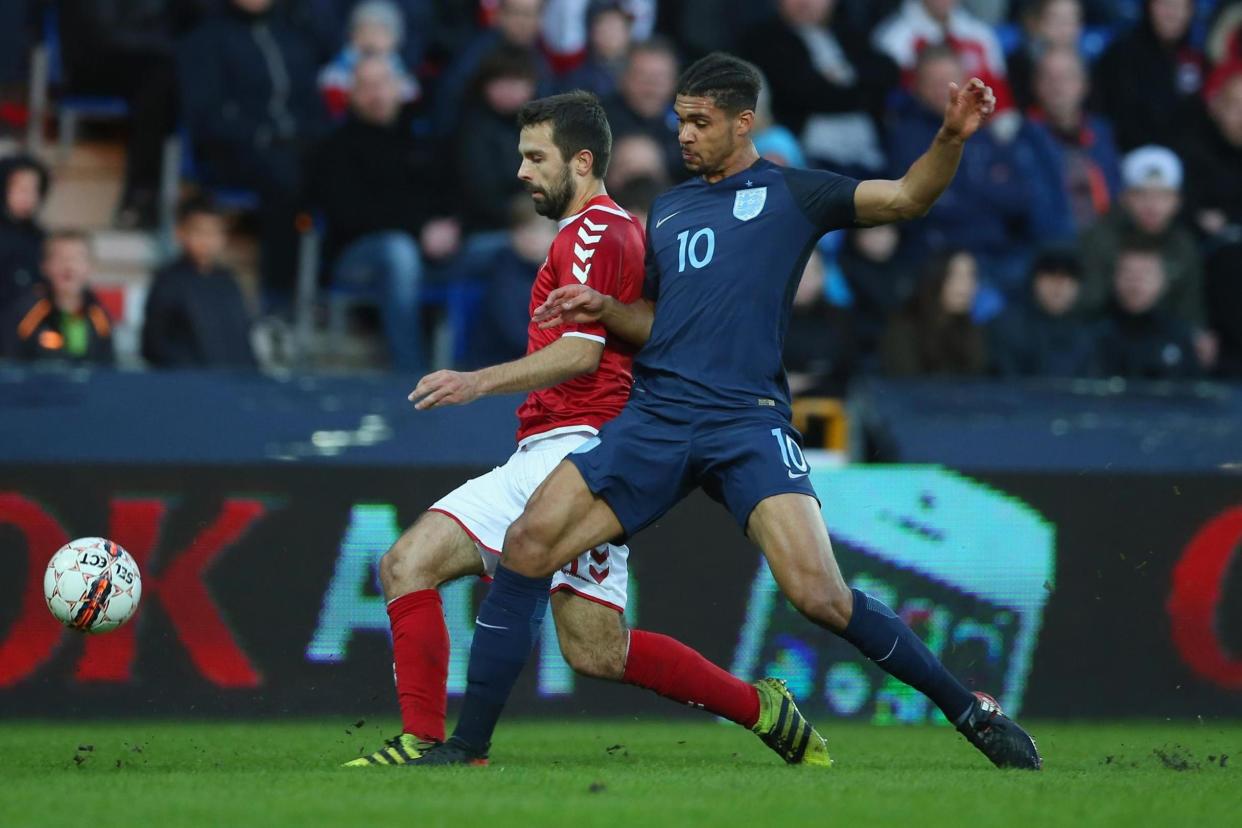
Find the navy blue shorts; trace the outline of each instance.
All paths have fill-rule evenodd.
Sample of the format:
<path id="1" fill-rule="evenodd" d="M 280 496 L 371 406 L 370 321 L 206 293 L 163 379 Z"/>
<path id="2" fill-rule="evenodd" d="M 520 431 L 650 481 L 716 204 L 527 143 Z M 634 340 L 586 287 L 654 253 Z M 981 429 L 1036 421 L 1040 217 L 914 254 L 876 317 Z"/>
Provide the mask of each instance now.
<path id="1" fill-rule="evenodd" d="M 703 412 L 680 406 L 641 404 L 633 397 L 617 418 L 604 425 L 597 439 L 589 441 L 566 458 L 578 468 L 590 490 L 609 505 L 629 537 L 657 520 L 698 486 L 729 510 L 744 532 L 753 508 L 767 497 L 784 493 L 802 493 L 815 497 L 801 443 L 801 436 L 778 410 L 761 407 Z"/>

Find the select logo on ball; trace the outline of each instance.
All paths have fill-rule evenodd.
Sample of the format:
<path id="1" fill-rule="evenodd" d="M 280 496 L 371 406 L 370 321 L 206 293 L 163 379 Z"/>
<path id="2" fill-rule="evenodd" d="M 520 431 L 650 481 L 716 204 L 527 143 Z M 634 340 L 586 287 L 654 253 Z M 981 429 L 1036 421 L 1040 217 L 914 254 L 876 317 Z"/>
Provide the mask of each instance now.
<path id="1" fill-rule="evenodd" d="M 141 597 L 141 576 L 133 557 L 115 542 L 102 538 L 83 538 L 72 541 L 59 549 L 52 557 L 45 572 L 44 587 L 45 600 L 50 611 L 65 626 L 84 633 L 100 633 L 115 629 L 134 615 Z"/>

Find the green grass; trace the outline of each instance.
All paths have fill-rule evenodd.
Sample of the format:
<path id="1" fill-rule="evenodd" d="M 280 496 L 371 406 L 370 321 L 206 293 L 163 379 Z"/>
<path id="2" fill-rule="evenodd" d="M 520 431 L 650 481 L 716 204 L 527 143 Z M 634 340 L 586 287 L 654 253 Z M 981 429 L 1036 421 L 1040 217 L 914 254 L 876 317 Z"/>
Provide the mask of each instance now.
<path id="1" fill-rule="evenodd" d="M 620 825 L 642 828 L 707 825 L 858 826 L 1125 825 L 1237 825 L 1242 818 L 1242 724 L 1044 724 L 1033 727 L 1047 764 L 1043 773 L 997 772 L 948 728 L 883 728 L 832 722 L 827 731 L 837 766 L 829 771 L 785 767 L 749 733 L 709 722 L 587 722 L 504 724 L 489 768 L 407 769 L 340 769 L 335 765 L 373 747 L 394 729 L 392 723 L 292 722 L 283 723 L 3 722 L 0 730 L 0 825 L 15 826 L 399 825 L 403 826 Z"/>

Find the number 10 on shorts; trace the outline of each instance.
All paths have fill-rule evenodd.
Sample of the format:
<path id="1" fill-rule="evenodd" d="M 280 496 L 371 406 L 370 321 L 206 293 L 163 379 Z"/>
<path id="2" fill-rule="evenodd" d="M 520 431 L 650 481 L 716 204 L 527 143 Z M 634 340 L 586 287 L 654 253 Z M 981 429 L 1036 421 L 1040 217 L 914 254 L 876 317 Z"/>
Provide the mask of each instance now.
<path id="1" fill-rule="evenodd" d="M 779 428 L 774 428 L 770 432 L 777 442 L 783 462 L 789 470 L 790 477 L 799 477 L 809 473 L 809 466 L 799 445 L 792 437 Z"/>

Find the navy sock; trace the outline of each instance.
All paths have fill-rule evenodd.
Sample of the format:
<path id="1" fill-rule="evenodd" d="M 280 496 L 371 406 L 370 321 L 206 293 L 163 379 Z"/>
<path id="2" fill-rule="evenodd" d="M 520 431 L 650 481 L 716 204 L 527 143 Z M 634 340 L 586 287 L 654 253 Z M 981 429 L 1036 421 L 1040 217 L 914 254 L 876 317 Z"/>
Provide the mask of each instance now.
<path id="1" fill-rule="evenodd" d="M 504 705 L 537 640 L 546 609 L 551 578 L 532 578 L 521 575 L 503 566 L 498 566 L 491 589 L 479 609 L 468 665 L 466 694 L 453 737 L 479 752 L 487 750 Z"/>
<path id="2" fill-rule="evenodd" d="M 886 672 L 929 697 L 954 725 L 969 710 L 975 698 L 943 665 L 910 628 L 883 602 L 854 588 L 852 616 L 842 636 Z"/>

